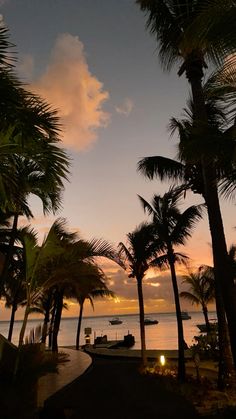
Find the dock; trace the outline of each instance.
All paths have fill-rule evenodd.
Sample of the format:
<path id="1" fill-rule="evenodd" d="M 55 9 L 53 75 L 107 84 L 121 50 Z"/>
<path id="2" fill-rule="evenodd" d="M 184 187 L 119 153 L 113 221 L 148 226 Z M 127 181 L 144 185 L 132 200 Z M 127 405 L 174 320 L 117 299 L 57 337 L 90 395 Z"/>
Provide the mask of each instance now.
<path id="1" fill-rule="evenodd" d="M 109 357 L 124 357 L 138 359 L 136 358 L 141 358 L 141 350 L 137 349 L 133 349 L 121 348 L 114 349 L 104 344 L 104 346 L 96 345 L 87 345 L 83 348 L 85 352 L 91 355 L 95 355 Z M 176 360 L 178 357 L 178 350 L 167 350 L 169 349 L 161 350 L 163 349 L 157 350 L 152 350 L 146 349 L 147 359 L 154 360 L 159 359 L 160 356 L 163 355 L 167 358 L 165 359 Z M 185 359 L 188 360 L 192 359 L 192 354 L 190 348 L 185 351 Z"/>

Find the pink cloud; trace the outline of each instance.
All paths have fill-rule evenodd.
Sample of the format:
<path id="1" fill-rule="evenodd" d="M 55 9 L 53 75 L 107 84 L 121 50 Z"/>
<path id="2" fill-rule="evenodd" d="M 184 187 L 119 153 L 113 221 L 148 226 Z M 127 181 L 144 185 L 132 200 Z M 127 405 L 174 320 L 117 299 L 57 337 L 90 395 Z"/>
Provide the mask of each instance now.
<path id="1" fill-rule="evenodd" d="M 87 150 L 94 142 L 97 138 L 97 131 L 99 128 L 106 127 L 109 121 L 109 115 L 102 108 L 104 103 L 109 97 L 108 91 L 103 90 L 103 85 L 95 76 L 90 73 L 86 59 L 83 45 L 77 36 L 73 36 L 69 34 L 62 34 L 58 38 L 53 49 L 48 67 L 43 75 L 32 84 L 32 90 L 48 101 L 54 108 L 58 109 L 59 114 L 63 128 L 62 138 L 66 147 L 70 147 L 79 150 Z"/>

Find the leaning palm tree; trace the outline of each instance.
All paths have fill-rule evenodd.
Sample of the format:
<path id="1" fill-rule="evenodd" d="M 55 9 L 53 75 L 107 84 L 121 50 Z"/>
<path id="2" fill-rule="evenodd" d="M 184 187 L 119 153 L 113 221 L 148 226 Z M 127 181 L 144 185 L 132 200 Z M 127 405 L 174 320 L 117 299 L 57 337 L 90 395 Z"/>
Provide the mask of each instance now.
<path id="1" fill-rule="evenodd" d="M 139 307 L 140 335 L 141 341 L 141 354 L 143 367 L 147 364 L 145 335 L 144 316 L 144 307 L 142 283 L 147 271 L 152 264 L 156 257 L 156 252 L 153 243 L 153 237 L 152 226 L 146 223 L 142 223 L 132 232 L 127 234 L 127 246 L 123 242 L 119 243 L 120 255 L 124 257 L 125 262 L 128 266 L 127 267 L 129 274 L 128 273 L 129 278 L 135 278 L 137 282 L 137 286 Z"/>
<path id="2" fill-rule="evenodd" d="M 199 138 L 204 138 L 204 133 L 209 128 L 202 85 L 202 79 L 209 63 L 218 65 L 223 63 L 225 67 L 232 68 L 235 64 L 236 41 L 234 25 L 236 12 L 235 0 L 229 0 L 223 4 L 221 0 L 212 0 L 208 1 L 192 0 L 181 3 L 170 0 L 135 0 L 141 9 L 148 14 L 147 26 L 157 39 L 160 59 L 165 69 L 170 69 L 175 63 L 180 63 L 179 76 L 184 73 L 191 86 L 194 108 L 194 128 L 197 132 L 194 148 L 198 150 L 200 157 L 205 199 L 207 208 L 211 234 L 216 286 L 221 287 L 232 342 L 233 337 L 236 326 L 236 315 L 235 308 L 234 287 L 227 256 L 227 248 L 217 192 L 215 169 L 208 157 L 204 142 L 198 143 Z"/>
<path id="3" fill-rule="evenodd" d="M 56 291 L 54 295 L 54 302 L 55 312 L 52 335 L 52 349 L 57 352 L 57 338 L 62 314 L 63 302 L 64 297 L 74 297 L 79 296 L 79 292 L 83 292 L 83 287 L 87 288 L 90 281 L 97 281 L 105 278 L 103 271 L 99 268 L 97 264 L 100 258 L 106 258 L 122 266 L 124 265 L 116 251 L 108 241 L 101 239 L 95 239 L 87 240 L 79 239 L 65 248 L 64 253 L 52 259 L 45 267 L 47 273 L 48 279 L 44 288 L 56 284 Z M 104 286 L 104 290 L 111 295 L 111 290 L 105 290 L 105 283 Z M 87 280 L 88 284 L 86 285 Z"/>
<path id="4" fill-rule="evenodd" d="M 80 289 L 81 280 L 85 277 L 98 277 L 98 273 L 101 270 L 97 268 L 92 273 L 92 268 L 97 261 L 101 258 L 105 258 L 110 260 L 123 266 L 116 251 L 108 241 L 101 239 L 82 240 L 77 233 L 69 233 L 66 228 L 65 219 L 58 219 L 52 226 L 42 245 L 38 247 L 36 237 L 24 237 L 22 242 L 25 249 L 26 262 L 30 261 L 30 266 L 27 271 L 27 309 L 28 315 L 25 311 L 25 325 L 30 309 L 43 294 L 47 297 L 46 306 L 47 315 L 45 320 L 44 335 L 45 340 L 45 335 L 46 325 L 49 319 L 50 309 L 53 303 L 52 315 L 53 319 L 52 330 L 52 347 L 53 351 L 57 351 L 58 347 L 57 341 L 64 302 L 64 297 L 71 296 L 71 293 L 75 288 Z M 24 330 L 21 331 L 20 344 L 24 335 Z"/>
<path id="5" fill-rule="evenodd" d="M 174 295 L 177 321 L 178 335 L 178 377 L 180 381 L 185 381 L 184 337 L 178 288 L 175 264 L 177 262 L 184 262 L 185 258 L 184 254 L 179 254 L 174 251 L 175 246 L 184 245 L 190 236 L 195 225 L 201 217 L 201 206 L 194 206 L 188 207 L 182 214 L 178 207 L 183 196 L 183 188 L 171 188 L 163 196 L 155 195 L 150 204 L 143 198 L 138 196 L 144 209 L 152 218 L 153 227 L 155 236 L 155 245 L 158 252 L 159 256 L 154 263 L 159 267 L 168 266 L 171 272 L 171 276 Z"/>
<path id="6" fill-rule="evenodd" d="M 43 288 L 48 283 L 49 279 L 42 275 L 42 271 L 45 265 L 54 258 L 64 253 L 65 246 L 73 242 L 75 235 L 74 233 L 69 233 L 65 228 L 65 220 L 58 218 L 53 224 L 45 237 L 41 246 L 38 243 L 36 230 L 28 227 L 23 228 L 20 235 L 20 241 L 23 249 L 24 259 L 24 266 L 25 277 L 24 281 L 26 290 L 26 300 L 24 316 L 19 338 L 19 346 L 22 345 L 26 328 L 28 317 L 32 307 L 42 293 Z"/>
<path id="7" fill-rule="evenodd" d="M 208 304 L 213 302 L 215 299 L 214 274 L 206 267 L 201 267 L 195 272 L 189 272 L 189 274 L 183 276 L 183 283 L 189 287 L 189 290 L 180 292 L 180 297 L 185 299 L 193 305 L 199 306 L 200 304 L 204 316 L 206 327 L 207 332 L 210 332 L 210 324 L 208 314 Z"/>

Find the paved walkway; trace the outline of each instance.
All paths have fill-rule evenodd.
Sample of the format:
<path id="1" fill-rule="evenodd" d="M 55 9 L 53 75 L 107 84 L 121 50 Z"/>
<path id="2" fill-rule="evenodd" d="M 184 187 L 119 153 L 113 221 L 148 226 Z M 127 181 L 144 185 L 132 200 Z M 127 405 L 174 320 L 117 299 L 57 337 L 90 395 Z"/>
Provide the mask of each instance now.
<path id="1" fill-rule="evenodd" d="M 38 390 L 38 407 L 41 408 L 43 407 L 45 401 L 50 397 L 71 383 L 80 376 L 91 366 L 92 360 L 90 356 L 84 352 L 66 348 L 59 348 L 59 352 L 60 351 L 69 355 L 69 361 L 64 364 L 59 364 L 58 373 L 50 373 L 44 376 L 39 379 Z"/>

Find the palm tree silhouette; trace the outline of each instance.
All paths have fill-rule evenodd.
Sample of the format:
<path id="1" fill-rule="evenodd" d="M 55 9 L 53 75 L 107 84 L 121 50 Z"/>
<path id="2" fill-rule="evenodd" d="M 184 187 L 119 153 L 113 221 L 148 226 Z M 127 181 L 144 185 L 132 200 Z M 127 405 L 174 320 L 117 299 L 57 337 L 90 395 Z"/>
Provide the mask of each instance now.
<path id="1" fill-rule="evenodd" d="M 184 284 L 188 285 L 189 289 L 188 291 L 183 291 L 179 293 L 180 297 L 185 299 L 193 305 L 199 306 L 200 304 L 204 316 L 206 327 L 207 332 L 210 332 L 210 324 L 208 314 L 208 304 L 215 300 L 214 274 L 212 270 L 205 266 L 201 266 L 196 272 L 189 272 L 188 275 L 183 275 L 182 279 Z"/>
<path id="2" fill-rule="evenodd" d="M 191 206 L 181 213 L 178 207 L 183 195 L 183 188 L 171 188 L 162 196 L 155 194 L 150 204 L 143 197 L 139 197 L 144 210 L 152 217 L 155 245 L 158 256 L 152 264 L 161 268 L 168 266 L 171 272 L 171 276 L 174 295 L 177 321 L 178 335 L 178 379 L 185 382 L 184 336 L 178 288 L 176 272 L 175 266 L 176 262 L 184 262 L 187 256 L 175 252 L 174 248 L 180 245 L 184 245 L 190 236 L 195 225 L 201 217 L 201 206 Z"/>
<path id="3" fill-rule="evenodd" d="M 184 72 L 190 84 L 194 107 L 194 127 L 198 133 L 196 141 L 200 138 L 204 138 L 204 133 L 209 128 L 202 84 L 202 79 L 209 64 L 222 65 L 232 68 L 235 62 L 236 41 L 233 26 L 236 10 L 234 1 L 228 1 L 223 7 L 222 0 L 214 0 L 205 2 L 192 0 L 181 4 L 171 0 L 136 0 L 136 2 L 147 15 L 147 27 L 157 40 L 159 51 L 159 57 L 164 68 L 168 70 L 177 63 L 181 64 L 177 75 L 181 76 Z M 209 158 L 202 141 L 199 145 L 198 150 L 200 157 L 205 200 L 207 207 L 210 230 L 212 241 L 212 246 L 216 283 L 223 295 L 229 328 L 234 357 L 236 363 L 236 348 L 233 341 L 234 333 L 236 326 L 236 309 L 235 298 L 233 290 L 234 286 L 228 261 L 227 248 L 218 197 L 215 168 Z M 227 282 L 223 279 L 227 277 Z"/>
<path id="4" fill-rule="evenodd" d="M 127 245 L 122 242 L 119 243 L 120 254 L 124 259 L 127 266 L 129 278 L 135 278 L 137 282 L 138 299 L 139 307 L 140 339 L 141 337 L 141 357 L 143 366 L 146 366 L 147 362 L 146 351 L 145 332 L 144 317 L 144 306 L 142 282 L 148 269 L 152 264 L 156 257 L 156 252 L 153 241 L 153 235 L 152 226 L 146 223 L 142 223 L 131 232 L 127 234 Z"/>

